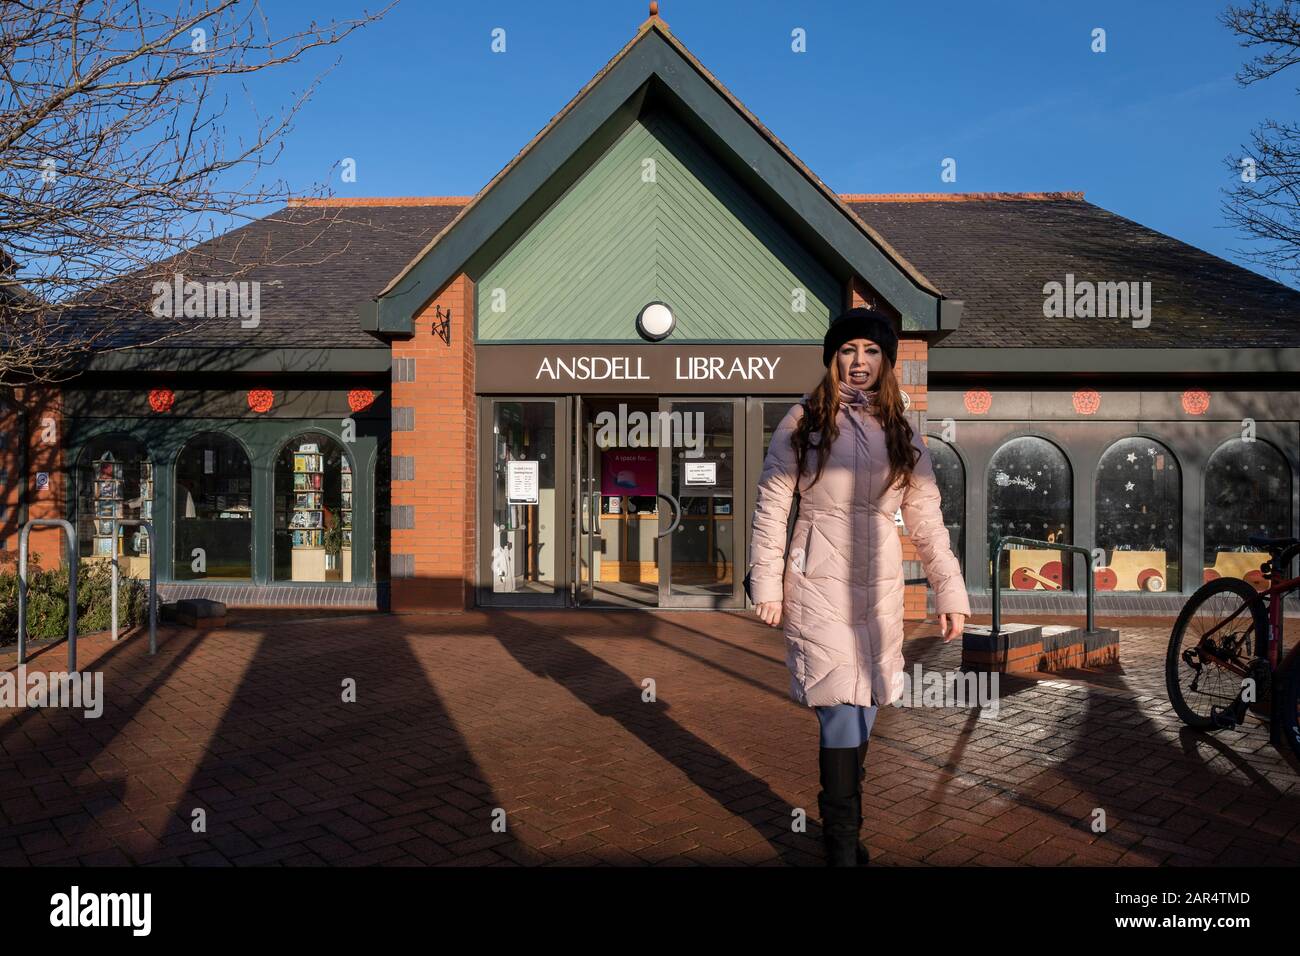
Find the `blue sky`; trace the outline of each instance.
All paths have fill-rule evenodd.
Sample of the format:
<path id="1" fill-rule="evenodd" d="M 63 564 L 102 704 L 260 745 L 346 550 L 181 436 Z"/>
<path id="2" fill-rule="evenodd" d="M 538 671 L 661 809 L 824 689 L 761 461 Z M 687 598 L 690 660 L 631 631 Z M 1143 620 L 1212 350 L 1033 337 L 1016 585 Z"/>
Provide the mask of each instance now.
<path id="1" fill-rule="evenodd" d="M 1225 226 L 1221 190 L 1231 182 L 1223 159 L 1237 155 L 1259 121 L 1294 119 L 1298 78 L 1286 73 L 1244 88 L 1233 77 L 1249 54 L 1216 19 L 1228 4 L 1203 0 L 1124 2 L 956 2 L 663 0 L 659 11 L 677 37 L 829 186 L 839 192 L 1083 191 L 1089 201 L 1237 263 L 1246 240 Z M 459 2 L 452 0 L 402 0 L 385 19 L 300 65 L 254 79 L 248 96 L 262 112 L 275 108 L 337 57 L 341 58 L 300 115 L 273 170 L 296 188 L 327 180 L 338 196 L 473 195 L 632 37 L 649 10 L 646 0 Z M 273 33 L 302 25 L 307 15 L 300 3 L 266 0 Z M 363 0 L 317 0 L 308 9 L 317 20 L 357 13 Z M 356 159 L 357 182 L 347 184 L 329 170 L 343 156 Z M 940 181 L 943 158 L 957 159 L 957 182 Z M 791 51 L 791 30 L 806 30 L 807 53 Z M 1106 30 L 1106 53 L 1091 52 L 1092 29 Z M 492 30 L 505 29 L 506 53 L 491 52 Z"/>

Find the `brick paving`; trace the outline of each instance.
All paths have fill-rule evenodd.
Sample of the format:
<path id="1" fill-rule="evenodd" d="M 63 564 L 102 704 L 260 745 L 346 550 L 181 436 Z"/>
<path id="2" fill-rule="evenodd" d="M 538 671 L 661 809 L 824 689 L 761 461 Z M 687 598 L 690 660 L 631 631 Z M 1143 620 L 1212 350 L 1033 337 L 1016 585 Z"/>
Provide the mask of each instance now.
<path id="1" fill-rule="evenodd" d="M 113 644 L 102 635 L 79 640 L 81 668 L 104 672 L 106 707 L 98 720 L 64 710 L 0 710 L 0 864 L 301 865 L 821 865 L 815 716 L 789 699 L 781 636 L 746 614 L 705 612 L 500 611 L 408 616 L 246 610 L 217 632 L 164 626 L 157 658 L 148 657 L 146 634 Z M 1169 621 L 1109 618 L 1099 623 L 1122 627 L 1121 669 L 1003 680 L 997 718 L 964 709 L 885 707 L 873 728 L 864 798 L 865 837 L 879 865 L 1120 865 L 1300 863 L 1300 767 L 1270 744 L 1263 726 L 1209 736 L 1184 729 L 1165 702 L 1161 667 Z M 935 624 L 910 624 L 907 664 L 956 671 L 961 649 L 939 642 Z M 67 648 L 42 649 L 32 666 L 61 670 Z M 356 681 L 356 703 L 341 701 L 346 679 Z M 791 829 L 798 808 L 807 812 L 807 833 Z M 191 827 L 196 808 L 206 812 L 206 833 Z M 1105 812 L 1106 833 L 1090 829 L 1097 809 Z M 655 701 L 643 701 L 646 679 L 654 681 Z M 16 666 L 11 653 L 0 656 L 0 670 Z"/>

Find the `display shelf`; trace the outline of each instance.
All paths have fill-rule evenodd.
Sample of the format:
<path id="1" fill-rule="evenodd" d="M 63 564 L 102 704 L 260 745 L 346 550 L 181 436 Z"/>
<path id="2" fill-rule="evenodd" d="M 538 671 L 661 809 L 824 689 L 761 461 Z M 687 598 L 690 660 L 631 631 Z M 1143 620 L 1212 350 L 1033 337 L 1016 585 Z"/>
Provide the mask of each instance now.
<path id="1" fill-rule="evenodd" d="M 341 526 L 344 530 L 344 537 L 345 543 L 350 544 L 352 523 L 352 474 L 350 468 L 350 463 L 346 455 L 343 454 L 341 464 L 341 499 L 340 516 Z"/>
<path id="2" fill-rule="evenodd" d="M 153 486 L 152 464 L 146 460 L 137 464 L 138 475 L 133 481 L 127 475 L 128 463 L 113 458 L 111 452 L 107 452 L 93 463 L 91 471 L 91 508 L 87 519 L 91 524 L 91 555 L 100 558 L 119 557 L 124 568 L 133 560 L 148 565 L 150 542 L 143 529 L 131 526 L 120 528 L 118 541 L 114 544 L 112 534 L 112 519 L 140 518 L 152 520 Z M 135 495 L 127 493 L 134 486 Z"/>
<path id="3" fill-rule="evenodd" d="M 293 472 L 294 480 L 291 500 L 286 502 L 293 507 L 286 509 L 290 514 L 289 527 L 292 533 L 292 547 L 295 551 L 314 550 L 323 550 L 323 457 L 316 443 L 302 443 L 293 455 Z M 297 568 L 301 563 L 305 574 L 307 558 L 300 560 L 295 553 L 294 560 L 295 569 L 294 577 L 299 578 Z M 323 572 L 323 554 L 321 564 Z"/>

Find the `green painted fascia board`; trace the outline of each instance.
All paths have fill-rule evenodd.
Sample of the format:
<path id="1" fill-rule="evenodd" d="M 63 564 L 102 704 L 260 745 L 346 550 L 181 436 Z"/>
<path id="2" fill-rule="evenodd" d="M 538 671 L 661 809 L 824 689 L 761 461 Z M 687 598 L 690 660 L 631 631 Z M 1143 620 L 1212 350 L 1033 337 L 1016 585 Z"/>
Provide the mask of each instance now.
<path id="1" fill-rule="evenodd" d="M 578 338 L 559 341 L 530 339 L 494 339 L 481 343 L 485 349 L 509 345 L 526 345 L 533 346 L 546 345 L 569 346 L 586 345 L 615 347 L 621 345 L 654 345 L 666 348 L 732 345 L 754 347 L 762 346 L 819 344 L 824 340 L 820 336 L 814 339 L 737 339 L 733 338 L 679 339 L 674 335 L 660 342 L 652 343 L 638 336 L 622 340 Z"/>
<path id="2" fill-rule="evenodd" d="M 938 323 L 937 331 L 949 332 L 959 328 L 964 306 L 964 301 L 955 299 L 941 299 L 939 303 Z"/>
<path id="3" fill-rule="evenodd" d="M 378 303 L 374 300 L 368 300 L 361 303 L 358 307 L 360 326 L 363 331 L 372 332 L 378 331 L 378 322 L 379 314 Z"/>
<path id="4" fill-rule="evenodd" d="M 215 348 L 141 348 L 97 353 L 87 362 L 86 371 L 163 371 L 201 374 L 226 372 L 367 373 L 385 372 L 391 370 L 391 348 L 385 347 L 332 349 L 324 348 L 225 349 Z"/>
<path id="5" fill-rule="evenodd" d="M 696 116 L 699 126 L 709 131 L 738 168 L 752 170 L 779 200 L 824 240 L 825 248 L 841 259 L 847 271 L 862 276 L 903 315 L 903 331 L 924 331 L 940 329 L 940 297 L 916 285 L 870 238 L 800 172 L 742 115 L 655 31 L 650 29 L 504 177 L 459 218 L 431 251 L 420 260 L 392 291 L 378 299 L 377 332 L 411 335 L 416 311 L 438 292 L 550 177 L 653 76 Z"/>

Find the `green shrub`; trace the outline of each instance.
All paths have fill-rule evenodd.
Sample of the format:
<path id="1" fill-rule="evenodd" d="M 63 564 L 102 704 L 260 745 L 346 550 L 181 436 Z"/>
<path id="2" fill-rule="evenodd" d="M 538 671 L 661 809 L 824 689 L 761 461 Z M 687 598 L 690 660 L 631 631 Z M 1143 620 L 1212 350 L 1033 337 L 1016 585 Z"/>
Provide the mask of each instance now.
<path id="1" fill-rule="evenodd" d="M 28 569 L 28 637 L 35 639 L 55 639 L 66 636 L 68 624 L 67 610 L 68 572 L 65 566 L 52 570 Z M 111 625 L 111 571 L 107 562 L 80 563 L 77 581 L 78 634 L 107 630 Z M 118 591 L 119 628 L 123 630 L 147 621 L 147 584 L 122 574 Z M 0 644 L 16 642 L 18 621 L 18 578 L 15 572 L 0 572 Z"/>

